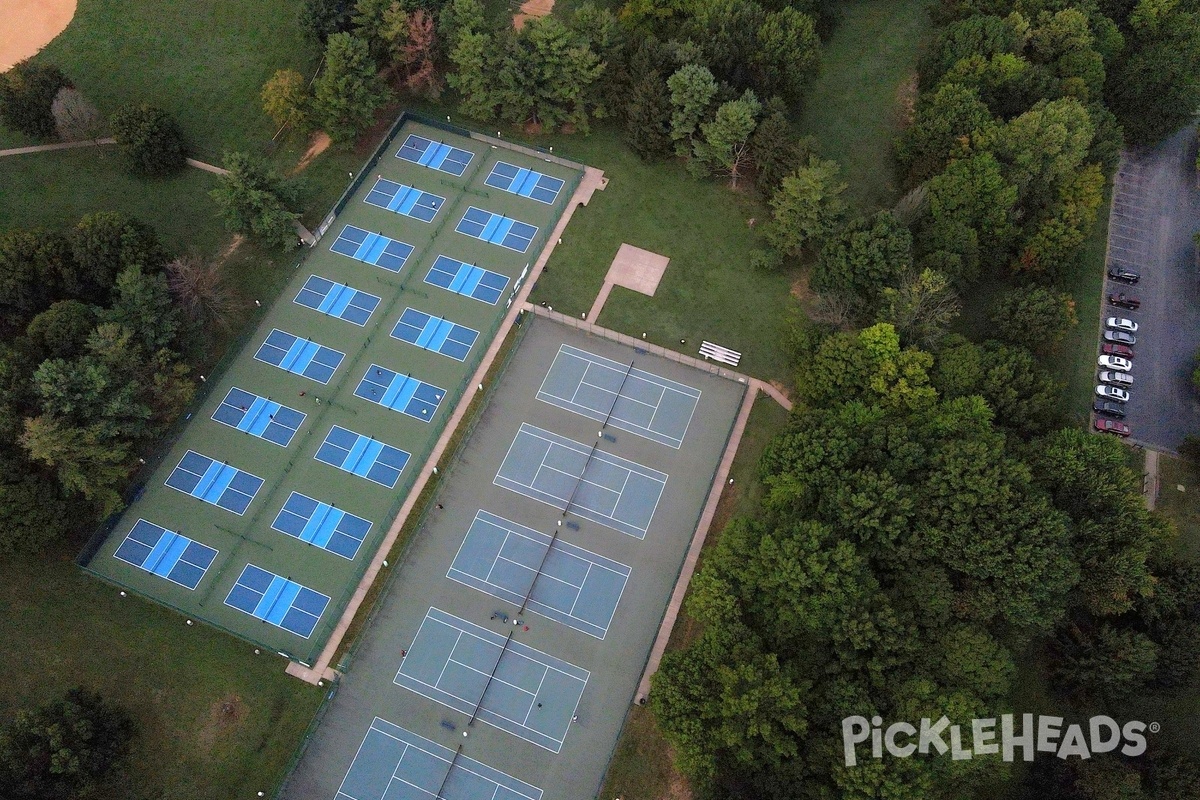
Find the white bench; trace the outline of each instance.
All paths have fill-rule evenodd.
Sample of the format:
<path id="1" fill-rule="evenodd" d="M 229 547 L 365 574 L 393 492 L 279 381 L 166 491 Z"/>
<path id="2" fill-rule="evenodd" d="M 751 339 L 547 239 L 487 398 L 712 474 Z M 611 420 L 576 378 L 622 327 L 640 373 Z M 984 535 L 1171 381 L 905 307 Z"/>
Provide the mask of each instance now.
<path id="1" fill-rule="evenodd" d="M 711 358 L 734 367 L 738 366 L 742 354 L 741 353 L 719 345 L 704 340 L 698 352 L 707 359 Z"/>

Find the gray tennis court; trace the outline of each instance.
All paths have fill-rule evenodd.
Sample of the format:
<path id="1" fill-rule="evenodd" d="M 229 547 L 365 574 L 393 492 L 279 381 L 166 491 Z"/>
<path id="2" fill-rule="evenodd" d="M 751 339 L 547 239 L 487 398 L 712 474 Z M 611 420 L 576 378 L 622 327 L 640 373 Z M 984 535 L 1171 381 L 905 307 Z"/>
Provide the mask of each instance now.
<path id="1" fill-rule="evenodd" d="M 442 800 L 541 800 L 542 790 L 464 756 L 376 716 L 372 723 L 337 793 L 337 799 L 356 800 L 425 800 L 430 797 Z"/>
<path id="2" fill-rule="evenodd" d="M 601 524 L 640 539 L 644 539 L 668 479 L 669 475 L 601 451 L 596 445 L 590 446 L 523 422 L 494 480 L 495 484 L 557 508 L 565 515 L 569 513 Z"/>
<path id="3" fill-rule="evenodd" d="M 563 343 L 537 395 L 537 399 L 614 427 L 677 449 L 681 447 L 701 395 L 698 389 L 637 368 L 633 361 L 624 364 Z"/>
<path id="4" fill-rule="evenodd" d="M 629 567 L 486 511 L 479 510 L 448 572 L 448 577 L 492 596 L 559 622 L 600 639 L 604 638 L 630 574 Z"/>
<path id="5" fill-rule="evenodd" d="M 434 608 L 429 609 L 394 679 L 393 683 L 553 752 L 559 753 L 590 675 L 588 671 L 513 640 L 513 633 L 507 637 Z"/>

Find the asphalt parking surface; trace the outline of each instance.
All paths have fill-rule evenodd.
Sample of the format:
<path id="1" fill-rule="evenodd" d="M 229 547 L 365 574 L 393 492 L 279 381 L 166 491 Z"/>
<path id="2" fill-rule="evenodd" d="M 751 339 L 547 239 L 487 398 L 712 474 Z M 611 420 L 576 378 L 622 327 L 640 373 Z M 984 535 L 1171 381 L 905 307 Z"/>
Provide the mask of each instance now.
<path id="1" fill-rule="evenodd" d="M 1159 450 L 1176 451 L 1186 434 L 1200 434 L 1200 401 L 1191 383 L 1193 356 L 1200 345 L 1200 274 L 1192 235 L 1200 229 L 1200 191 L 1197 187 L 1196 130 L 1191 125 L 1151 150 L 1125 154 L 1114 185 L 1112 213 L 1110 219 L 1108 266 L 1125 266 L 1142 274 L 1139 284 L 1131 287 L 1107 279 L 1100 326 L 1108 316 L 1126 317 L 1139 323 L 1132 374 L 1135 379 L 1125 420 L 1131 427 L 1133 440 Z M 1109 306 L 1107 295 L 1122 291 L 1141 300 L 1140 310 L 1132 311 Z"/>

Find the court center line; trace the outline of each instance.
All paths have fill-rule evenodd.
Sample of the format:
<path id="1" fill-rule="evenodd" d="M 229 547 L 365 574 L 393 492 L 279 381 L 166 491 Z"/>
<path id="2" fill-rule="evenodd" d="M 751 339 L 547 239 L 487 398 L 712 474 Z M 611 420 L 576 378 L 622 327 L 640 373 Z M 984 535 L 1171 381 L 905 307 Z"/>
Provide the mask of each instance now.
<path id="1" fill-rule="evenodd" d="M 442 668 L 437 679 L 437 681 L 433 688 L 437 688 L 440 684 L 445 671 L 449 664 L 453 658 L 453 654 L 465 632 L 459 630 L 454 644 L 447 655 L 447 659 Z M 401 669 L 402 670 L 403 663 L 402 662 Z"/>
<path id="2" fill-rule="evenodd" d="M 528 719 L 532 712 L 533 708 L 537 707 L 536 701 L 538 696 L 540 696 L 540 692 L 548 673 L 548 669 L 544 671 L 537 688 L 533 694 L 533 701 L 526 713 L 524 721 L 521 724 L 525 727 L 529 728 Z"/>
<path id="3" fill-rule="evenodd" d="M 579 599 L 582 595 L 582 590 L 587 579 L 590 575 L 591 570 L 594 565 L 590 562 L 582 583 L 578 585 L 577 589 L 576 596 L 567 614 L 573 618 L 574 618 L 574 611 L 575 607 L 578 603 Z"/>

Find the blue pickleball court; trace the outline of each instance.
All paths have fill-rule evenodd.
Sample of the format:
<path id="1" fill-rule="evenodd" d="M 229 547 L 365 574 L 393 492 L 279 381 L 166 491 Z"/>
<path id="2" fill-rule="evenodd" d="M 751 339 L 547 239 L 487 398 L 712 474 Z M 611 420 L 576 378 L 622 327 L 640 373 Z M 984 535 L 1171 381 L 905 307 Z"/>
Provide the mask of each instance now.
<path id="1" fill-rule="evenodd" d="M 372 363 L 355 391 L 355 396 L 368 400 L 426 422 L 432 419 L 445 395 L 445 390 Z"/>
<path id="2" fill-rule="evenodd" d="M 522 222 L 472 206 L 467 210 L 455 229 L 460 233 L 522 253 L 526 252 L 538 230 L 536 226 Z"/>
<path id="3" fill-rule="evenodd" d="M 478 332 L 440 317 L 436 317 L 411 308 L 406 308 L 391 333 L 392 337 L 409 343 L 426 350 L 446 355 L 459 361 L 464 361 L 478 336 Z"/>
<path id="4" fill-rule="evenodd" d="M 239 515 L 244 513 L 263 484 L 263 479 L 191 450 L 188 450 L 166 480 L 166 485 L 181 492 Z"/>
<path id="5" fill-rule="evenodd" d="M 425 278 L 425 282 L 456 294 L 462 295 L 494 305 L 502 295 L 508 283 L 508 277 L 443 255 L 439 255 Z"/>
<path id="6" fill-rule="evenodd" d="M 322 384 L 327 384 L 344 358 L 344 354 L 308 339 L 304 339 L 278 329 L 274 329 L 257 351 L 254 358 L 259 361 L 278 367 L 288 372 L 308 378 Z"/>
<path id="7" fill-rule="evenodd" d="M 391 272 L 399 272 L 414 251 L 414 246 L 386 236 L 347 224 L 331 246 L 331 251 L 359 261 L 380 267 Z"/>
<path id="8" fill-rule="evenodd" d="M 287 447 L 305 419 L 305 414 L 234 386 L 227 394 L 212 416 L 213 420 L 283 447 Z"/>
<path id="9" fill-rule="evenodd" d="M 214 560 L 218 551 L 208 546 L 140 518 L 113 555 L 118 559 L 191 590 L 195 589 Z"/>
<path id="10" fill-rule="evenodd" d="M 398 158 L 459 177 L 463 175 L 473 156 L 469 151 L 453 147 L 444 143 L 436 142 L 414 134 L 409 136 L 396 154 Z"/>
<path id="11" fill-rule="evenodd" d="M 381 301 L 378 297 L 317 275 L 311 275 L 293 301 L 298 304 L 336 318 L 345 320 L 361 327 L 365 325 L 371 315 Z"/>
<path id="12" fill-rule="evenodd" d="M 381 178 L 378 178 L 374 186 L 364 199 L 365 203 L 426 222 L 431 222 L 445 202 L 445 198 L 396 182 Z"/>
<path id="13" fill-rule="evenodd" d="M 307 639 L 311 634 L 330 601 L 329 597 L 252 564 L 247 564 L 225 600 L 225 604 L 263 621 Z"/>
<path id="14" fill-rule="evenodd" d="M 320 461 L 392 489 L 410 458 L 410 453 L 385 444 L 371 437 L 334 425 L 314 457 Z"/>
<path id="15" fill-rule="evenodd" d="M 557 178 L 501 161 L 496 164 L 485 181 L 486 185 L 520 196 L 530 198 L 546 204 L 553 204 L 566 181 Z"/>
<path id="16" fill-rule="evenodd" d="M 314 499 L 298 492 L 292 492 L 271 526 L 275 530 L 348 559 L 353 560 L 371 528 L 370 522 L 331 505 Z"/>

